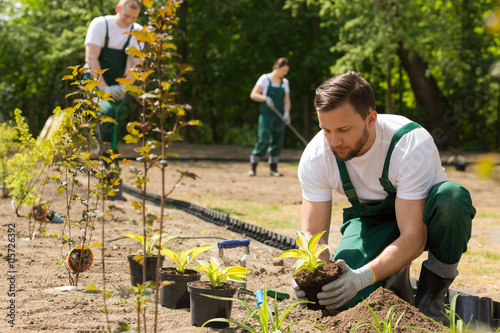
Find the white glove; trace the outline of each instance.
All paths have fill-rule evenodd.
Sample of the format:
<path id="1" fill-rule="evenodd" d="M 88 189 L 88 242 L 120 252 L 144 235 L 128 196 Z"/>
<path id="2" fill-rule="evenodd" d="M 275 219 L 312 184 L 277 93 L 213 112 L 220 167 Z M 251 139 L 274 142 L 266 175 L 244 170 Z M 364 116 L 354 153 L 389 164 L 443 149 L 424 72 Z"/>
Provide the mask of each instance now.
<path id="1" fill-rule="evenodd" d="M 327 309 L 332 310 L 339 308 L 350 300 L 361 290 L 374 283 L 375 281 L 374 275 L 371 269 L 368 265 L 365 265 L 359 269 L 353 270 L 346 264 L 344 260 L 340 259 L 335 262 L 339 267 L 341 271 L 341 274 L 339 278 L 327 284 L 322 287 L 322 292 L 318 293 L 319 304 L 325 305 Z"/>
<path id="2" fill-rule="evenodd" d="M 266 98 L 266 102 L 265 100 L 267 106 L 270 108 L 274 108 L 274 103 L 271 97 L 267 96 Z"/>
<path id="3" fill-rule="evenodd" d="M 283 120 L 286 125 L 290 125 L 291 124 L 290 113 L 289 111 L 285 111 L 283 116 Z"/>
<path id="4" fill-rule="evenodd" d="M 291 285 L 293 289 L 294 294 L 297 301 L 308 301 L 308 299 L 304 296 L 306 296 L 305 291 L 301 290 L 294 279 L 292 279 L 292 281 Z M 307 303 L 302 303 L 298 305 L 302 308 L 306 308 L 307 307 Z"/>
<path id="5" fill-rule="evenodd" d="M 109 92 L 114 100 L 117 101 L 122 100 L 125 96 L 126 94 L 127 93 L 122 90 L 126 87 L 123 85 L 114 85 L 109 87 Z"/>

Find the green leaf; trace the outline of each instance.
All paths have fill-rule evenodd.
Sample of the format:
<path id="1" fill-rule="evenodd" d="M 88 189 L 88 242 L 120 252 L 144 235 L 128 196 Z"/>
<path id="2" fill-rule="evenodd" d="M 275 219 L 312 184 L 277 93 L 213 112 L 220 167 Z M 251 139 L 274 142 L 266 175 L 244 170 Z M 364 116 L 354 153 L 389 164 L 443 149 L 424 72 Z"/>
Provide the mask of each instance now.
<path id="1" fill-rule="evenodd" d="M 311 238 L 308 243 L 308 249 L 309 253 L 313 253 L 315 250 L 320 238 L 326 231 L 321 231 L 323 232 L 319 232 L 314 235 Z"/>
<path id="2" fill-rule="evenodd" d="M 307 251 L 308 247 L 307 246 L 308 242 L 306 237 L 304 233 L 299 231 L 297 231 L 296 234 L 296 242 L 299 247 L 300 248 L 306 251 Z"/>

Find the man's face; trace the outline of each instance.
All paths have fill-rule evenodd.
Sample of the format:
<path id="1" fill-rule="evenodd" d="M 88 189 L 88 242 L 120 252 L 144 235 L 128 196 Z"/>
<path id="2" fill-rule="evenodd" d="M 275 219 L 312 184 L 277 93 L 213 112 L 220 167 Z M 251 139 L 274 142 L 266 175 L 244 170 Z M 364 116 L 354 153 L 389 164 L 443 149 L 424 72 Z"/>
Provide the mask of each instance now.
<path id="1" fill-rule="evenodd" d="M 323 132 L 335 156 L 339 159 L 345 161 L 349 160 L 355 157 L 360 156 L 367 152 L 373 143 L 375 133 L 370 137 L 370 128 L 372 128 L 376 120 L 376 112 L 372 111 L 364 121 L 360 114 L 356 112 L 353 106 L 349 103 L 345 103 L 336 109 L 324 112 L 318 112 L 319 125 Z"/>
<path id="2" fill-rule="evenodd" d="M 140 8 L 134 9 L 130 7 L 130 5 L 125 4 L 127 5 L 121 6 L 117 6 L 116 10 L 117 14 L 117 18 L 116 21 L 117 25 L 121 28 L 129 28 L 137 19 L 140 13 Z"/>

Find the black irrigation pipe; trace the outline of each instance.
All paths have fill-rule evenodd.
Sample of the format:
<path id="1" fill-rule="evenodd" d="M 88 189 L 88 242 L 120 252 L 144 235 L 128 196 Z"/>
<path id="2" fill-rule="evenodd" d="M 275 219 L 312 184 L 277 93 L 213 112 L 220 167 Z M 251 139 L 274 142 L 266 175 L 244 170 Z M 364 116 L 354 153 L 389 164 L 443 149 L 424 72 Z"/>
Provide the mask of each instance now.
<path id="1" fill-rule="evenodd" d="M 283 250 L 293 249 L 297 249 L 298 247 L 294 238 L 276 233 L 258 226 L 232 218 L 228 214 L 224 214 L 189 202 L 169 198 L 165 198 L 165 204 L 173 206 L 178 209 L 184 211 L 205 221 L 227 229 L 234 232 L 238 233 L 267 245 Z M 142 192 L 136 188 L 129 185 L 123 184 L 123 192 L 138 198 L 142 198 Z M 161 195 L 158 194 L 146 193 L 146 200 L 159 206 L 161 205 Z"/>

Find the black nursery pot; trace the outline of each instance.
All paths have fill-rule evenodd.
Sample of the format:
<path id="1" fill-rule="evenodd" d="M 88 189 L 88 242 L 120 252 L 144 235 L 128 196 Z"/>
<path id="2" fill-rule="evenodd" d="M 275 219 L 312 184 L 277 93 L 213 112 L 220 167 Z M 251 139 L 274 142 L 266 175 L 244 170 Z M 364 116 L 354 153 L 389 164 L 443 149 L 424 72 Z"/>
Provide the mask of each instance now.
<path id="1" fill-rule="evenodd" d="M 169 281 L 174 283 L 162 287 L 160 291 L 160 297 L 159 301 L 162 306 L 173 309 L 188 308 L 190 307 L 190 298 L 186 283 L 200 280 L 201 274 L 195 270 L 187 269 L 185 270 L 185 274 L 174 274 L 175 268 L 168 267 L 160 269 L 160 281 L 162 282 Z"/>
<path id="2" fill-rule="evenodd" d="M 188 291 L 190 294 L 190 303 L 191 321 L 192 325 L 199 327 L 203 325 L 208 320 L 216 318 L 225 318 L 229 319 L 231 315 L 232 305 L 233 301 L 230 301 L 215 299 L 201 295 L 201 294 L 205 294 L 223 297 L 233 297 L 237 290 L 233 287 L 230 289 L 209 289 L 200 287 L 193 285 L 193 281 L 187 284 Z M 213 322 L 206 325 L 204 327 L 221 328 L 229 327 L 229 323 L 225 322 Z"/>
<path id="3" fill-rule="evenodd" d="M 129 263 L 130 269 L 131 282 L 132 286 L 138 286 L 136 285 L 144 283 L 143 278 L 143 266 L 133 259 L 136 255 L 128 255 L 127 258 Z M 143 258 L 146 266 L 146 281 L 156 281 L 156 271 L 158 256 L 154 256 L 152 257 L 147 257 Z M 164 256 L 160 256 L 160 266 L 162 266 L 164 260 Z"/>
<path id="4" fill-rule="evenodd" d="M 456 314 L 463 320 L 465 324 L 469 324 L 471 328 L 479 327 L 481 329 L 493 329 L 494 323 L 493 302 L 491 298 L 486 297 L 480 298 L 477 296 L 469 296 L 461 295 L 457 298 L 456 305 Z"/>

